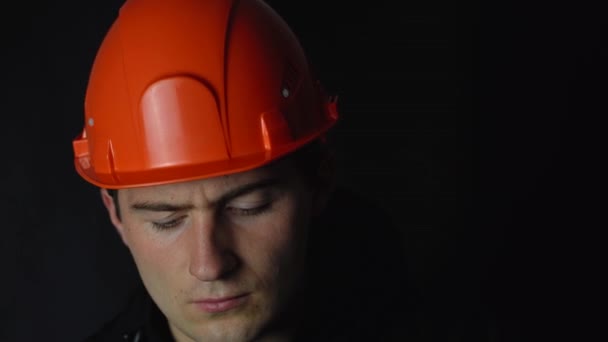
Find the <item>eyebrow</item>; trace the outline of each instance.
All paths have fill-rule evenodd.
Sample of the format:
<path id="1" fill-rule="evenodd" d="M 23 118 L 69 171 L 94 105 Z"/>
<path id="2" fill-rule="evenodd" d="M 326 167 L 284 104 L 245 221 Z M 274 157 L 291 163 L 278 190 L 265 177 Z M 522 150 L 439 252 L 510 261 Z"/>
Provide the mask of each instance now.
<path id="1" fill-rule="evenodd" d="M 217 199 L 211 201 L 213 206 L 226 203 L 235 198 L 254 191 L 275 186 L 279 184 L 279 178 L 268 178 L 255 182 L 242 185 L 228 191 Z M 155 202 L 146 201 L 142 202 L 138 202 L 134 203 L 129 207 L 133 210 L 138 211 L 144 211 L 165 212 L 190 210 L 194 208 L 194 205 L 189 203 L 179 204 L 174 204 L 163 202 Z"/>

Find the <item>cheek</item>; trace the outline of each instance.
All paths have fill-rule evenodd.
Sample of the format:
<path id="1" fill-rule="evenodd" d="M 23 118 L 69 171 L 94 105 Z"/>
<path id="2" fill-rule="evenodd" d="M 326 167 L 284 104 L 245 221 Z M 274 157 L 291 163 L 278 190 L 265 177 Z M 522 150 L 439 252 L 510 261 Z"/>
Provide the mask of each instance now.
<path id="1" fill-rule="evenodd" d="M 173 274 L 176 270 L 181 269 L 179 266 L 183 261 L 182 249 L 175 245 L 178 240 L 174 238 L 166 238 L 162 239 L 147 230 L 146 227 L 131 225 L 126 229 L 126 235 L 129 249 L 144 283 L 151 288 L 160 287 L 167 287 L 170 279 L 177 279 Z"/>
<path id="2" fill-rule="evenodd" d="M 305 253 L 310 209 L 306 203 L 296 198 L 289 198 L 276 207 L 272 212 L 256 222 L 255 226 L 248 228 L 238 228 L 248 232 L 239 236 L 239 243 L 242 253 L 241 257 L 264 283 L 279 285 L 300 272 Z"/>

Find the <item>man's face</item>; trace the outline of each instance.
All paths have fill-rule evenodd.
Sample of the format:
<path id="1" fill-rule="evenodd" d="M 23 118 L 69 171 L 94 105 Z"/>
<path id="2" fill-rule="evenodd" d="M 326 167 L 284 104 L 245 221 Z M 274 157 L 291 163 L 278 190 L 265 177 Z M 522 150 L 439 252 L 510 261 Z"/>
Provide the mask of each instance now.
<path id="1" fill-rule="evenodd" d="M 284 161 L 270 166 L 232 175 L 175 184 L 119 190 L 119 199 L 121 218 L 117 218 L 113 202 L 106 191 L 102 189 L 102 197 L 113 222 L 133 256 L 144 284 L 153 299 L 167 318 L 171 329 L 178 341 L 246 341 L 258 335 L 260 331 L 276 318 L 293 292 L 303 269 L 303 261 L 307 231 L 313 208 L 313 194 L 288 162 Z"/>

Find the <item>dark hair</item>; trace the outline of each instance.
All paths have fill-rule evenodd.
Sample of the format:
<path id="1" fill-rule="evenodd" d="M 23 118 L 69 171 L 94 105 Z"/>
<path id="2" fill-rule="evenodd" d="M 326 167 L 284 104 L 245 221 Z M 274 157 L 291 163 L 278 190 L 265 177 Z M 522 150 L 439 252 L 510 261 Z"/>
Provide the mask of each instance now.
<path id="1" fill-rule="evenodd" d="M 271 163 L 275 163 L 281 160 L 292 160 L 299 171 L 304 178 L 304 180 L 314 187 L 325 186 L 330 185 L 325 183 L 329 181 L 328 177 L 324 174 L 327 170 L 323 169 L 330 166 L 325 163 L 330 163 L 333 156 L 333 152 L 327 139 L 325 137 L 317 139 L 292 153 Z M 117 217 L 121 218 L 118 201 L 118 190 L 114 189 L 107 189 L 108 193 L 113 199 L 115 205 Z"/>

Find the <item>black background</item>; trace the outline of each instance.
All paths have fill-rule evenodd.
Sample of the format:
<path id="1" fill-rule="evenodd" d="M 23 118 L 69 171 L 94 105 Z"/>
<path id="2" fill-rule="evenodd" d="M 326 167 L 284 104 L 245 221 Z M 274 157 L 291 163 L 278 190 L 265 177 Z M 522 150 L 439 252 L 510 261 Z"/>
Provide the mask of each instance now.
<path id="1" fill-rule="evenodd" d="M 601 248 L 594 234 L 607 226 L 602 214 L 605 128 L 600 119 L 607 114 L 607 70 L 606 21 L 598 4 L 528 1 L 483 3 L 441 0 L 400 2 L 378 0 L 371 2 L 338 1 L 268 2 L 287 20 L 301 40 L 327 89 L 338 94 L 342 120 L 333 134 L 339 150 L 339 171 L 341 182 L 384 206 L 407 235 L 404 244 L 412 269 L 412 279 L 425 297 L 426 309 L 451 322 L 450 328 L 465 326 L 487 332 L 488 341 L 551 340 L 588 334 L 595 320 L 584 315 L 597 300 L 590 294 L 604 268 L 597 266 Z M 2 303 L 0 341 L 79 341 L 115 312 L 137 275 L 131 260 L 105 216 L 96 189 L 79 178 L 73 168 L 71 142 L 83 125 L 83 100 L 88 74 L 97 48 L 123 1 L 90 0 L 21 5 L 3 10 L 4 105 L 2 109 L 4 159 L 2 229 L 8 232 L 0 243 L 2 260 L 8 260 L 2 282 L 9 294 Z M 590 326 L 575 325 L 580 318 Z M 448 328 L 437 322 L 435 329 Z"/>

